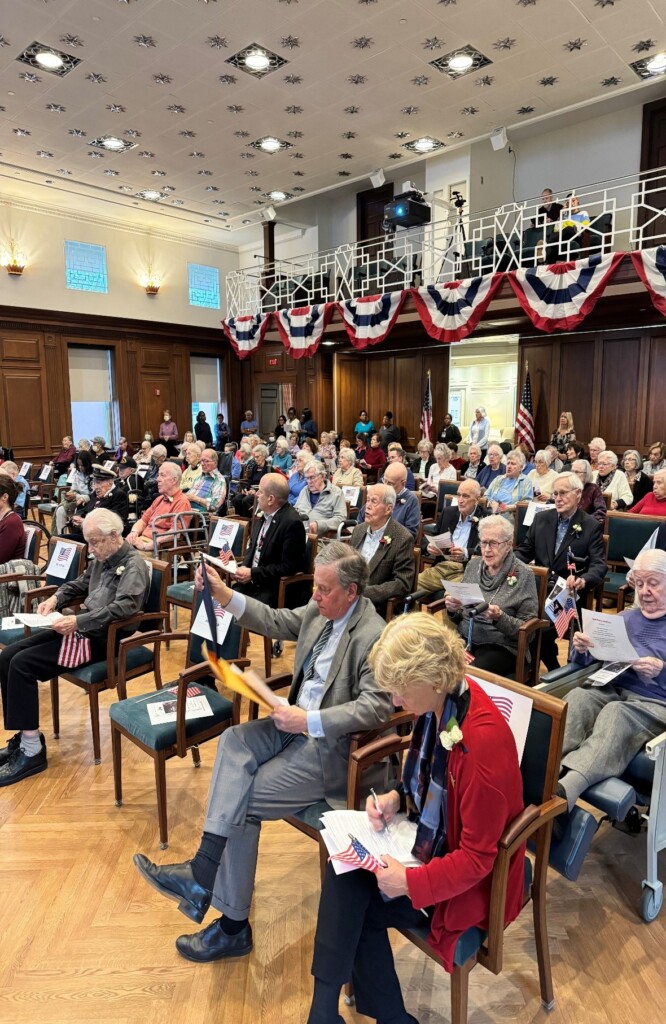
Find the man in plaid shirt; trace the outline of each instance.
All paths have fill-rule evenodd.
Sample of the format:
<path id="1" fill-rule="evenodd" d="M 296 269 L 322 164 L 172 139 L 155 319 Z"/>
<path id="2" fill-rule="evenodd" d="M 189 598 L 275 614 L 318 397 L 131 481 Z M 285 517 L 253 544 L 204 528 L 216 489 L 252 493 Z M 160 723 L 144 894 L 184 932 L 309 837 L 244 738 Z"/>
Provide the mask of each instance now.
<path id="1" fill-rule="evenodd" d="M 194 508 L 203 510 L 211 514 L 216 514 L 225 501 L 227 489 L 224 477 L 217 469 L 218 453 L 210 447 L 202 451 L 201 462 L 202 473 L 192 483 L 187 493 L 187 497 Z"/>

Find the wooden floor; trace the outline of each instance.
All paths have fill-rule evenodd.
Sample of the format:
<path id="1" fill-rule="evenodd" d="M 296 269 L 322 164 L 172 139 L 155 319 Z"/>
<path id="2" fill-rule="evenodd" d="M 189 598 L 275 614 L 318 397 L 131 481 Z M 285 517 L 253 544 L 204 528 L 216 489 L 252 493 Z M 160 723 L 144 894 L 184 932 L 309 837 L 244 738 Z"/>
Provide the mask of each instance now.
<path id="1" fill-rule="evenodd" d="M 112 694 L 102 695 L 102 765 L 93 765 L 87 702 L 81 690 L 61 684 L 61 739 L 51 740 L 48 686 L 42 686 L 42 726 L 48 742 L 49 771 L 0 792 L 0 1021 L 46 1024 L 220 1024 L 305 1024 L 311 995 L 310 961 L 318 900 L 318 858 L 315 844 L 282 822 L 264 825 L 253 911 L 254 953 L 239 960 L 197 966 L 180 958 L 173 945 L 177 935 L 197 928 L 140 879 L 130 860 L 137 850 L 162 863 L 187 859 L 197 846 L 214 755 L 214 743 L 202 747 L 202 768 L 195 770 L 190 759 L 167 763 L 170 849 L 159 851 L 152 762 L 132 745 L 124 744 L 124 805 L 114 807 L 108 716 Z M 529 913 L 507 932 L 504 974 L 496 978 L 477 966 L 470 979 L 470 1024 L 511 1021 L 521 1024 L 661 1024 L 666 1018 L 666 911 L 651 925 L 642 924 L 637 912 L 645 859 L 645 837 L 630 838 L 603 825 L 576 885 L 552 874 L 548 891 L 556 1009 L 549 1015 L 540 1006 Z M 440 1024 L 449 1020 L 449 978 L 407 942 L 396 937 L 395 947 L 408 1008 L 422 1024 Z M 174 647 L 166 662 L 167 670 L 182 666 L 184 651 Z M 150 690 L 153 681 L 145 677 L 130 683 L 130 695 Z M 341 1003 L 341 1012 L 347 1022 L 367 1020 Z M 250 650 L 257 669 L 264 663 L 256 640 Z M 275 667 L 292 667 L 293 645 Z"/>

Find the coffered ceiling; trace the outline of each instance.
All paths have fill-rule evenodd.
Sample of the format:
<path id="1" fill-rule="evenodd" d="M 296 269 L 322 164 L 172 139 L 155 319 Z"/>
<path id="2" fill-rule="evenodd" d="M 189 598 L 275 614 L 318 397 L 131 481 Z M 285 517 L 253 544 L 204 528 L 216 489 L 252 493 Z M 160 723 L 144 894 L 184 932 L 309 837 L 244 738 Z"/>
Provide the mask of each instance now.
<path id="1" fill-rule="evenodd" d="M 19 0 L 0 0 L 0 188 L 5 195 L 33 193 L 46 203 L 45 189 L 58 190 L 58 205 L 73 208 L 92 196 L 111 202 L 129 218 L 151 202 L 138 194 L 151 190 L 162 194 L 153 211 L 173 228 L 178 220 L 219 226 L 221 238 L 233 242 L 243 220 L 271 202 L 267 194 L 277 189 L 294 198 L 338 185 L 380 167 L 390 169 L 415 157 L 405 146 L 426 135 L 451 148 L 482 137 L 499 125 L 517 126 L 608 95 L 654 86 L 654 77 L 641 78 L 643 62 L 666 50 L 666 3 L 662 0 Z M 271 52 L 271 68 L 260 78 L 244 70 L 243 53 L 252 43 Z M 59 51 L 65 61 L 65 74 L 51 72 L 34 61 L 39 47 Z M 474 52 L 475 65 L 467 74 L 450 77 L 446 60 L 459 52 Z M 287 144 L 272 155 L 253 145 L 268 136 Z M 98 143 L 109 135 L 133 147 L 113 153 Z"/>

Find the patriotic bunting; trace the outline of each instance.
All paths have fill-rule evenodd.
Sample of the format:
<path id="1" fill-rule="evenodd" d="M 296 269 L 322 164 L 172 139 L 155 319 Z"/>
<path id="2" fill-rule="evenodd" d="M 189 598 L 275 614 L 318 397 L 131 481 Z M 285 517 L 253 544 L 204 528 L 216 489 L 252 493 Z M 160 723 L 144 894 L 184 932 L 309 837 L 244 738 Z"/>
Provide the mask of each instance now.
<path id="1" fill-rule="evenodd" d="M 428 286 L 410 289 L 424 328 L 429 336 L 444 343 L 458 342 L 469 336 L 479 323 L 503 278 L 502 272 L 489 275 L 463 280 L 437 286 Z"/>
<path id="2" fill-rule="evenodd" d="M 239 358 L 243 359 L 257 350 L 263 341 L 268 325 L 271 313 L 224 318 L 221 322 L 226 335 Z"/>
<path id="3" fill-rule="evenodd" d="M 609 279 L 623 258 L 622 252 L 606 255 L 598 255 L 578 261 L 510 271 L 507 276 L 520 305 L 535 327 L 548 333 L 558 330 L 574 330 L 592 310 L 603 292 Z"/>
<path id="4" fill-rule="evenodd" d="M 406 292 L 397 290 L 396 292 L 348 300 L 337 305 L 343 319 L 351 344 L 358 350 L 380 343 L 385 339 L 395 323 L 405 298 Z"/>
<path id="5" fill-rule="evenodd" d="M 295 359 L 314 356 L 319 345 L 326 327 L 330 320 L 334 307 L 334 303 L 325 303 L 321 305 L 308 306 L 290 310 L 282 309 L 276 314 L 277 328 L 281 339 L 288 353 Z"/>
<path id="6" fill-rule="evenodd" d="M 662 245 L 655 248 L 632 252 L 631 256 L 636 272 L 644 283 L 655 307 L 662 315 L 666 316 L 666 246 Z"/>

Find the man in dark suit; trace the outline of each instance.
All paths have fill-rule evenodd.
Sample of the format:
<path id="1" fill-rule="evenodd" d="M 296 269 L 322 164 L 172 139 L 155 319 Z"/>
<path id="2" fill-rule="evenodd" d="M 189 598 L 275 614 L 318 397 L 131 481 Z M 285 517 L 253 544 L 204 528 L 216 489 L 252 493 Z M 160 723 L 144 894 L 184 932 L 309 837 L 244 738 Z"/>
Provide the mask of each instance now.
<path id="1" fill-rule="evenodd" d="M 252 526 L 251 536 L 242 566 L 237 568 L 235 589 L 273 607 L 277 607 L 278 591 L 280 577 L 306 571 L 306 534 L 303 521 L 288 502 L 289 486 L 285 477 L 277 473 L 268 473 L 261 478 L 257 490 L 257 511 Z M 220 559 L 226 563 L 232 555 L 221 552 Z M 298 594 L 306 601 L 310 595 Z"/>
<path id="2" fill-rule="evenodd" d="M 82 508 L 80 512 L 72 517 L 68 535 L 79 541 L 83 541 L 83 523 L 87 515 L 95 509 L 107 509 L 117 514 L 123 522 L 123 532 L 126 532 L 129 509 L 128 493 L 119 483 L 114 470 L 104 468 L 101 464 L 94 464 L 92 474 L 93 494 L 87 504 Z"/>
<path id="3" fill-rule="evenodd" d="M 603 579 L 607 570 L 601 525 L 598 521 L 578 508 L 583 484 L 574 473 L 560 473 L 551 493 L 556 508 L 540 513 L 533 521 L 522 544 L 516 548 L 515 554 L 521 561 L 548 568 L 554 581 L 559 576 L 564 578 L 570 590 L 578 592 L 583 602 L 587 593 Z M 541 658 L 549 671 L 559 666 L 555 629 L 551 627 L 542 633 Z M 573 556 L 576 569 L 573 573 L 569 567 L 569 551 Z"/>
<path id="4" fill-rule="evenodd" d="M 383 483 L 368 487 L 364 522 L 356 526 L 352 533 L 350 543 L 361 555 L 369 567 L 369 580 L 365 592 L 366 597 L 372 602 L 380 616 L 385 614 L 388 601 L 392 598 L 399 600 L 409 593 L 413 583 L 414 567 L 413 538 L 411 533 L 391 517 L 396 501 L 396 494 L 393 488 Z"/>
<path id="5" fill-rule="evenodd" d="M 419 574 L 417 588 L 434 594 L 441 589 L 445 580 L 458 582 L 463 580 L 465 567 L 471 556 L 478 552 L 479 539 L 478 532 L 478 521 L 485 513 L 478 504 L 481 494 L 481 488 L 475 479 L 462 479 L 457 490 L 458 506 L 444 506 L 434 532 L 435 537 L 448 532 L 451 536 L 451 545 L 449 549 L 443 549 L 424 538 L 422 544 L 423 552 L 436 557 L 437 562 Z"/>

